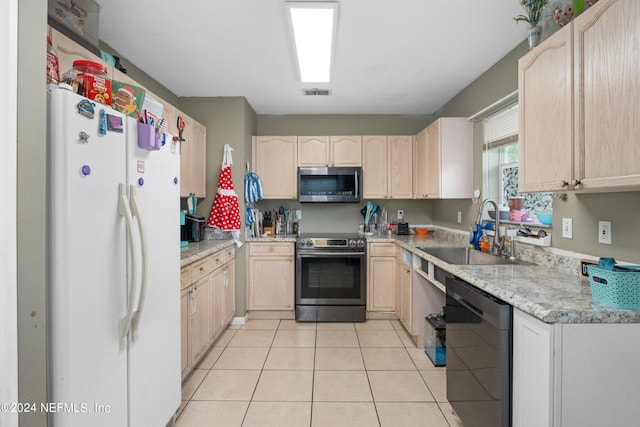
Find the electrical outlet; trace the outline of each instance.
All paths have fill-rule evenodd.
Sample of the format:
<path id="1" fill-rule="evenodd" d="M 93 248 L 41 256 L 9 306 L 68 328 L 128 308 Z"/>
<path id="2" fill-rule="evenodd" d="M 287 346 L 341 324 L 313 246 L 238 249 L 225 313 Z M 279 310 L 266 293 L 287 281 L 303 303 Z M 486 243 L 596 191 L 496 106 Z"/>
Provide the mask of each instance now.
<path id="1" fill-rule="evenodd" d="M 398 221 L 399 221 L 403 220 L 404 216 L 404 211 L 402 209 L 398 209 L 397 212 L 397 217 Z"/>
<path id="2" fill-rule="evenodd" d="M 457 223 L 460 224 L 462 223 L 462 213 L 461 211 L 457 211 Z"/>
<path id="3" fill-rule="evenodd" d="M 298 220 L 302 219 L 302 210 L 298 209 L 299 210 L 295 210 L 295 213 L 296 217 Z"/>
<path id="4" fill-rule="evenodd" d="M 599 221 L 598 226 L 598 242 L 603 244 L 607 244 L 612 245 L 611 226 L 611 221 Z"/>
<path id="5" fill-rule="evenodd" d="M 563 218 L 562 221 L 562 238 L 572 239 L 572 218 Z"/>

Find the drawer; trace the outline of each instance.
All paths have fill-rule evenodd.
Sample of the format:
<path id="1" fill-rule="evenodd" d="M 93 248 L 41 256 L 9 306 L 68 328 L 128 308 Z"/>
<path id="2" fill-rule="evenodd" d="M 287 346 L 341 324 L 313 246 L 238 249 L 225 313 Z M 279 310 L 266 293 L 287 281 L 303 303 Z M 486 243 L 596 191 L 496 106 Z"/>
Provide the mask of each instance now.
<path id="1" fill-rule="evenodd" d="M 398 257 L 398 250 L 399 246 L 394 243 L 390 242 L 390 243 L 369 243 L 368 256 L 377 256 Z"/>
<path id="2" fill-rule="evenodd" d="M 235 246 L 231 246 L 227 248 L 226 248 L 222 251 L 223 253 L 223 262 L 227 262 L 234 259 L 235 257 Z"/>
<path id="3" fill-rule="evenodd" d="M 181 267 L 180 280 L 180 289 L 184 289 L 184 288 L 189 286 L 192 283 L 191 278 L 191 266 L 186 266 L 182 268 Z"/>
<path id="4" fill-rule="evenodd" d="M 196 262 L 191 265 L 191 283 L 195 282 L 201 278 L 214 271 L 218 266 L 222 265 L 222 253 L 219 252 L 214 254 L 210 255 L 203 259 Z"/>
<path id="5" fill-rule="evenodd" d="M 294 256 L 294 244 L 285 242 L 272 243 L 250 243 L 250 256 L 288 256 L 286 255 Z"/>

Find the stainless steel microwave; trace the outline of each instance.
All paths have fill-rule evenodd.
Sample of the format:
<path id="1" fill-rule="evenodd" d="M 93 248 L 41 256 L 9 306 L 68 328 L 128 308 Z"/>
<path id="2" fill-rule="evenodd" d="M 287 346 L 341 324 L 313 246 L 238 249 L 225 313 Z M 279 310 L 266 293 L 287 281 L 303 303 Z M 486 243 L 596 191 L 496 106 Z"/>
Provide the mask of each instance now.
<path id="1" fill-rule="evenodd" d="M 359 203 L 362 199 L 362 167 L 298 167 L 298 202 L 341 203 Z"/>

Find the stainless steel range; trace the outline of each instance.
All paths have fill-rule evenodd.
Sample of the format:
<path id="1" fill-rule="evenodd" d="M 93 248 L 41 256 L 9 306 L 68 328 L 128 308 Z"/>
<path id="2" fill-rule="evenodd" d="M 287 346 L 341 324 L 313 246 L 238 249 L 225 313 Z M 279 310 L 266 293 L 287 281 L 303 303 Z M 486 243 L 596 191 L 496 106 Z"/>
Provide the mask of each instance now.
<path id="1" fill-rule="evenodd" d="M 300 235 L 296 244 L 296 321 L 366 321 L 366 242 L 363 236 L 351 234 L 326 234 Z"/>

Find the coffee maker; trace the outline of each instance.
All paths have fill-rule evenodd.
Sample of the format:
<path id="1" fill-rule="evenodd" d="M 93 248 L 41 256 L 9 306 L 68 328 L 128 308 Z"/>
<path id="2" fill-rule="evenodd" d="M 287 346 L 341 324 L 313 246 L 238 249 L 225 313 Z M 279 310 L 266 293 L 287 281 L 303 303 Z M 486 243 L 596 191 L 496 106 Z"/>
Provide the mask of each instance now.
<path id="1" fill-rule="evenodd" d="M 194 242 L 199 242 L 204 239 L 205 217 L 199 215 L 187 213 L 185 217 L 185 224 L 181 226 L 181 240 L 185 241 Z"/>

